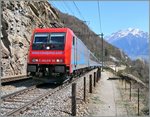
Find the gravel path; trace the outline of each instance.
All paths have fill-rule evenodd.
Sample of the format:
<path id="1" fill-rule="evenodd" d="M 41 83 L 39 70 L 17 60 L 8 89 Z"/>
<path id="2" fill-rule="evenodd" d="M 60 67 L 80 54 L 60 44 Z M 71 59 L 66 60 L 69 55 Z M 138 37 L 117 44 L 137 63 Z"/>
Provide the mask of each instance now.
<path id="1" fill-rule="evenodd" d="M 101 78 L 94 92 L 89 98 L 88 110 L 90 115 L 93 116 L 127 116 L 127 112 L 126 109 L 122 103 L 121 95 L 120 94 L 119 89 L 117 89 L 117 80 L 108 80 L 108 78 L 113 76 L 114 75 L 109 72 L 104 71 L 102 74 Z"/>

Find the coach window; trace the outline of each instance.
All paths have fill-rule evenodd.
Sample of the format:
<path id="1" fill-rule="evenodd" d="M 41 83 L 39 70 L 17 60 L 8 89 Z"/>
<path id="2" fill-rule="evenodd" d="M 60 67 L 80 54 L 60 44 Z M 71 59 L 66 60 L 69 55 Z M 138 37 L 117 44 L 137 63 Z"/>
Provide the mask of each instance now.
<path id="1" fill-rule="evenodd" d="M 75 44 L 75 37 L 73 35 L 73 47 Z"/>

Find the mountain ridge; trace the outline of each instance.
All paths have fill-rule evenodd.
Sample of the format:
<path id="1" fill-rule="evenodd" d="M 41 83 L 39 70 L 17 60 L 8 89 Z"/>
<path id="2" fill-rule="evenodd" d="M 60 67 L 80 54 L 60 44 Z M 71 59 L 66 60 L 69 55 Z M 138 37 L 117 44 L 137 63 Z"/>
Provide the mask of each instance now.
<path id="1" fill-rule="evenodd" d="M 148 44 L 149 42 L 148 33 L 136 28 L 129 28 L 125 30 L 120 30 L 114 33 L 113 33 L 109 36 L 105 37 L 106 41 L 113 45 L 114 46 L 115 46 L 121 49 L 130 57 L 131 57 L 131 59 L 140 57 L 143 58 L 143 56 L 148 56 Z M 145 60 L 145 57 L 144 58 Z"/>

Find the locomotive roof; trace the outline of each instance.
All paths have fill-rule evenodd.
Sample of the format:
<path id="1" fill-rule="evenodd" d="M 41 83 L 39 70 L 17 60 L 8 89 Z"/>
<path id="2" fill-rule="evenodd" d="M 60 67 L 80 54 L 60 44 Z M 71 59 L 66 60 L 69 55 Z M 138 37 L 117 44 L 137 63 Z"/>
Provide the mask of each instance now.
<path id="1" fill-rule="evenodd" d="M 36 32 L 66 32 L 70 31 L 73 32 L 71 29 L 67 28 L 37 28 L 33 31 Z"/>

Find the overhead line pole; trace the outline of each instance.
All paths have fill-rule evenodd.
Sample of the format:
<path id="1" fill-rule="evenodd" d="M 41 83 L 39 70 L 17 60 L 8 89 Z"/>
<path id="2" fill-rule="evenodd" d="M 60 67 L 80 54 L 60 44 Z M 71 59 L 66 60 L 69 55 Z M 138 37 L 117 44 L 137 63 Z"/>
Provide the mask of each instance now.
<path id="1" fill-rule="evenodd" d="M 102 72 L 103 70 L 103 59 L 104 55 L 103 48 L 103 35 L 105 34 L 101 33 L 102 45 Z"/>
<path id="2" fill-rule="evenodd" d="M 101 18 L 100 9 L 99 0 L 98 2 L 98 10 L 99 18 L 100 28 L 100 32 L 102 32 L 101 22 Z M 103 70 L 103 59 L 104 55 L 103 52 L 104 54 L 103 49 L 103 40 L 104 42 L 103 37 L 104 34 L 103 33 L 99 34 L 101 35 L 102 43 L 102 72 Z"/>

